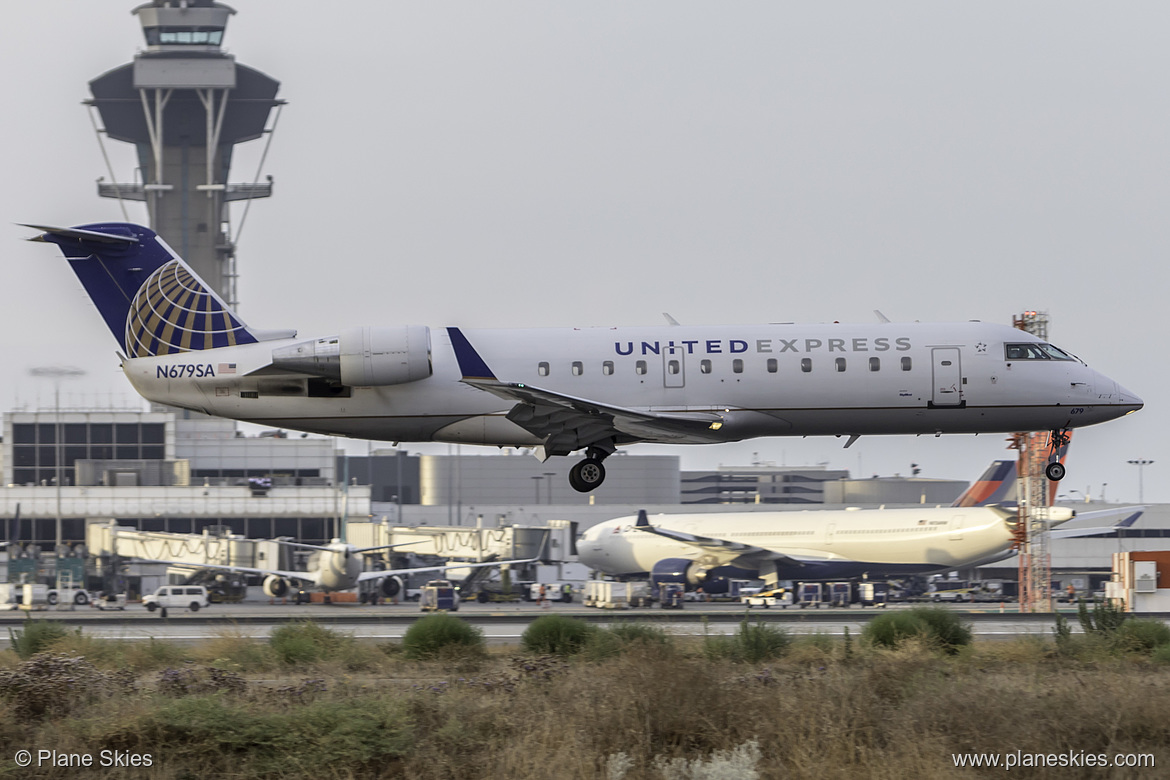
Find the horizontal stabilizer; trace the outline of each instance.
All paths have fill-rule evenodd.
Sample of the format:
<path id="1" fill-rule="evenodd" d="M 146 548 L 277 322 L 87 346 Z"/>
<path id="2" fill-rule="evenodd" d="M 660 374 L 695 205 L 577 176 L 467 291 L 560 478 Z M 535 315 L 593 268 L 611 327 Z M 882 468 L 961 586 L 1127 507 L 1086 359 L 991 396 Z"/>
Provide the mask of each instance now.
<path id="1" fill-rule="evenodd" d="M 1144 514 L 1145 506 L 1132 506 L 1113 509 L 1097 510 L 1077 515 L 1077 520 L 1106 518 L 1121 516 L 1120 521 L 1110 526 L 1070 528 L 1061 528 L 1050 530 L 1050 536 L 1055 539 L 1072 538 L 1103 535 L 1131 527 Z"/>
<path id="2" fill-rule="evenodd" d="M 138 237 L 128 233 L 124 235 L 113 232 L 102 232 L 79 229 L 36 225 L 24 223 L 17 223 L 22 226 L 42 231 L 42 234 L 29 239 L 31 241 L 48 242 L 46 234 L 83 242 L 90 241 L 101 243 L 117 243 L 134 244 L 139 243 Z"/>

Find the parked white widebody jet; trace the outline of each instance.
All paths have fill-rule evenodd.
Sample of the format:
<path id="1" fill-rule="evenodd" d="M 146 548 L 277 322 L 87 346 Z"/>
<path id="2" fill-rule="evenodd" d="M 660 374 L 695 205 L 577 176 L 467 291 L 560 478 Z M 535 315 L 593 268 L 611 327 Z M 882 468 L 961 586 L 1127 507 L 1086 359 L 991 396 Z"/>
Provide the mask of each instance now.
<path id="1" fill-rule="evenodd" d="M 676 582 L 713 592 L 729 578 L 763 579 L 773 585 L 782 580 L 839 580 L 865 577 L 872 579 L 926 574 L 989 563 L 1011 555 L 1017 539 L 1018 514 L 1015 502 L 974 506 L 962 498 L 950 507 L 894 509 L 734 512 L 658 515 L 650 519 L 645 513 L 605 521 L 586 530 L 578 541 L 579 561 L 594 570 L 622 579 L 648 579 L 655 583 Z M 1098 535 L 1131 525 L 1142 513 L 1145 507 L 1128 507 L 1081 513 L 1080 519 L 1120 518 L 1117 524 L 1103 527 L 1056 528 L 1078 514 L 1068 507 L 1047 507 L 1039 510 L 1052 528 L 1053 538 Z M 998 498 L 1011 490 L 1016 463 L 998 460 L 968 492 Z"/>
<path id="2" fill-rule="evenodd" d="M 123 349 L 122 369 L 138 392 L 151 401 L 244 421 L 333 435 L 392 441 L 431 441 L 535 448 L 541 458 L 584 450 L 586 457 L 571 470 L 570 481 L 578 491 L 592 491 L 604 481 L 603 460 L 621 445 L 639 442 L 692 444 L 728 442 L 763 436 L 847 435 L 850 445 L 859 435 L 1052 431 L 1055 447 L 1070 429 L 1111 420 L 1142 408 L 1141 399 L 1070 354 L 1023 331 L 987 323 L 772 324 L 768 325 L 486 330 L 413 326 L 351 328 L 326 338 L 299 339 L 294 331 L 261 331 L 247 326 L 153 231 L 135 224 L 114 223 L 65 228 L 34 227 L 45 232 L 34 239 L 59 245 Z M 1048 476 L 1059 480 L 1064 468 L 1053 456 Z"/>
<path id="3" fill-rule="evenodd" d="M 306 571 L 271 569 L 150 559 L 154 563 L 167 563 L 174 566 L 202 570 L 228 571 L 263 576 L 263 592 L 270 597 L 283 597 L 296 590 L 318 590 L 326 593 L 350 590 L 367 581 L 377 580 L 377 589 L 385 598 L 393 598 L 404 588 L 406 575 L 417 573 L 533 563 L 540 558 L 482 562 L 454 562 L 441 565 L 396 569 L 365 571 L 363 555 L 404 545 L 390 545 L 360 548 L 334 538 L 330 544 L 322 546 L 285 542 L 280 543 L 293 547 L 312 550 L 317 553 L 313 568 Z"/>

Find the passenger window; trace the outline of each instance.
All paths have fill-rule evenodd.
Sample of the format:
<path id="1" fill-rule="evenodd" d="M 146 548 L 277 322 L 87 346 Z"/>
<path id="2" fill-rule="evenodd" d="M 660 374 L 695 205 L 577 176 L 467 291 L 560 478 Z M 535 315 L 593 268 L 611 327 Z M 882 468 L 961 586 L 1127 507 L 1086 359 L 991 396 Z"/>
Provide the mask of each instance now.
<path id="1" fill-rule="evenodd" d="M 613 361 L 604 361 L 602 365 L 602 371 L 604 375 L 612 375 L 614 372 L 614 365 Z"/>
<path id="2" fill-rule="evenodd" d="M 767 361 L 767 371 L 770 373 L 777 373 L 778 369 L 778 361 L 774 358 L 769 358 Z"/>
<path id="3" fill-rule="evenodd" d="M 880 370 L 880 358 L 876 357 L 870 357 L 869 360 L 869 370 L 872 372 L 876 372 Z"/>
<path id="4" fill-rule="evenodd" d="M 801 371 L 805 373 L 811 372 L 812 368 L 812 362 L 810 358 L 801 358 Z"/>
<path id="5" fill-rule="evenodd" d="M 540 362 L 538 365 L 538 372 L 539 376 L 548 376 L 549 374 L 550 367 L 548 362 Z"/>
<path id="6" fill-rule="evenodd" d="M 581 376 L 583 373 L 583 363 L 579 361 L 574 361 L 571 365 L 571 371 L 572 375 L 577 376 Z"/>
<path id="7" fill-rule="evenodd" d="M 710 374 L 712 371 L 712 362 L 708 359 L 704 359 L 700 361 L 700 372 L 703 374 Z"/>
<path id="8" fill-rule="evenodd" d="M 646 361 L 642 360 L 638 360 L 635 365 L 636 373 L 640 375 L 645 375 L 647 372 L 647 365 Z"/>
<path id="9" fill-rule="evenodd" d="M 846 369 L 846 359 L 842 357 L 835 358 L 835 367 L 837 372 L 844 372 Z"/>
<path id="10" fill-rule="evenodd" d="M 912 362 L 910 357 L 901 357 L 901 369 L 904 371 L 910 371 L 912 367 Z"/>
<path id="11" fill-rule="evenodd" d="M 743 373 L 744 364 L 742 359 L 737 358 L 733 360 L 732 368 L 734 373 L 738 374 Z"/>
<path id="12" fill-rule="evenodd" d="M 667 363 L 667 367 L 668 373 L 672 375 L 676 375 L 679 373 L 680 367 L 679 361 L 675 360 L 669 360 Z"/>

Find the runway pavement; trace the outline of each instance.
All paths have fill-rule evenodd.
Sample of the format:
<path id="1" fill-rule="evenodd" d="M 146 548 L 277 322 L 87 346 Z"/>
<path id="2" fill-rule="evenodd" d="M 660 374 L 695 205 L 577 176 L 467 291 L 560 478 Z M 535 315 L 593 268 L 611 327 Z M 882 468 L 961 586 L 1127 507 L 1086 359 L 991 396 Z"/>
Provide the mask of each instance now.
<path id="1" fill-rule="evenodd" d="M 377 606 L 353 604 L 311 605 L 272 604 L 254 600 L 236 604 L 218 604 L 196 612 L 171 609 L 165 619 L 137 604 L 128 605 L 125 611 L 103 611 L 88 607 L 69 610 L 41 610 L 30 616 L 78 627 L 88 636 L 120 640 L 146 640 L 152 638 L 190 644 L 223 634 L 260 638 L 267 637 L 275 626 L 291 621 L 308 619 L 371 641 L 397 641 L 422 614 L 416 603 Z M 491 644 L 515 644 L 531 621 L 544 614 L 562 614 L 605 625 L 621 621 L 652 622 L 679 636 L 701 636 L 705 632 L 720 634 L 733 633 L 746 615 L 753 621 L 776 623 L 793 634 L 843 635 L 846 627 L 856 636 L 868 621 L 884 611 L 875 609 L 754 609 L 748 612 L 740 604 L 688 603 L 681 611 L 653 608 L 612 611 L 558 603 L 543 608 L 536 603 L 462 605 L 456 615 L 483 629 L 485 638 Z M 959 609 L 970 622 L 977 638 L 1004 638 L 1026 634 L 1050 636 L 1054 623 L 1052 615 L 1002 612 L 996 607 L 982 610 Z M 17 627 L 27 616 L 21 611 L 0 612 L 0 626 Z M 1078 629 L 1075 615 L 1070 615 L 1072 627 Z"/>

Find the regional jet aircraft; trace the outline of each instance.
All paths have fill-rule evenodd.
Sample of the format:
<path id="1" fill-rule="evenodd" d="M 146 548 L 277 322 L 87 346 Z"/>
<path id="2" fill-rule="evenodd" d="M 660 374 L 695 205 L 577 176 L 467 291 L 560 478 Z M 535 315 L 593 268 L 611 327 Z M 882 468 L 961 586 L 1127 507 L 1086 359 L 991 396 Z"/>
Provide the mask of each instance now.
<path id="1" fill-rule="evenodd" d="M 584 450 L 585 457 L 570 470 L 570 484 L 583 493 L 599 488 L 605 478 L 604 459 L 622 445 L 640 442 L 675 444 L 721 443 L 766 436 L 847 435 L 847 447 L 862 435 L 1053 431 L 1048 476 L 1056 481 L 1065 473 L 1055 454 L 1071 429 L 1114 419 L 1142 408 L 1140 398 L 1067 352 L 1017 329 L 974 321 L 961 323 L 796 324 L 492 330 L 411 326 L 350 328 L 324 338 L 298 338 L 295 331 L 262 331 L 248 326 L 150 228 L 113 222 L 68 228 L 29 226 L 45 232 L 33 239 L 59 245 L 123 350 L 122 368 L 136 390 L 150 401 L 243 421 L 332 435 L 392 441 L 430 441 L 533 448 L 540 459 Z"/>
<path id="2" fill-rule="evenodd" d="M 645 512 L 600 523 L 584 532 L 577 545 L 580 563 L 618 579 L 648 579 L 653 583 L 675 582 L 717 593 L 728 578 L 764 579 L 771 587 L 784 580 L 812 581 L 898 577 L 950 570 L 989 563 L 1011 555 L 1017 538 L 1018 514 L 1015 502 L 972 506 L 970 496 L 1000 497 L 1010 493 L 1015 474 L 1015 462 L 998 461 L 951 507 L 897 509 L 781 511 L 659 515 L 651 520 Z M 1129 507 L 1082 513 L 1081 518 L 1124 517 L 1113 526 L 1069 529 L 1055 528 L 1077 516 L 1071 508 L 1047 507 L 1040 510 L 1057 538 L 1103 534 L 1133 524 L 1145 507 Z"/>

